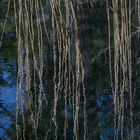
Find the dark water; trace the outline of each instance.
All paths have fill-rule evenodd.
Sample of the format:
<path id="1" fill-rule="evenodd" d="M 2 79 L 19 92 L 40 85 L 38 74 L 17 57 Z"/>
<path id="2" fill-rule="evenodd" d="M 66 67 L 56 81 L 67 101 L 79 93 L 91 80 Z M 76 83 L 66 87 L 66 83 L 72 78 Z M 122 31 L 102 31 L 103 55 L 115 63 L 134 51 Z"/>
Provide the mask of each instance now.
<path id="1" fill-rule="evenodd" d="M 16 93 L 17 65 L 17 53 L 16 46 L 12 45 L 8 45 L 4 47 L 3 47 L 0 53 L 0 139 L 5 140 L 15 140 L 15 121 L 16 97 Z M 113 137 L 113 112 L 112 99 L 112 95 L 109 89 L 103 89 L 102 84 L 102 80 L 101 82 L 100 80 L 93 83 L 97 86 L 87 89 L 87 93 L 89 93 L 89 97 L 87 97 L 88 103 L 88 109 L 87 107 L 88 112 L 88 116 L 89 120 L 88 119 L 89 134 L 89 136 L 91 132 L 91 137 L 94 135 L 95 139 L 104 140 L 112 139 Z M 67 113 L 67 117 L 68 119 L 72 119 L 72 113 L 71 106 L 66 107 L 68 111 Z M 63 117 L 64 115 L 64 111 L 60 111 L 60 115 L 61 113 Z M 98 74 L 95 78 L 101 78 Z M 70 136 L 72 130 L 68 130 Z M 96 72 L 96 69 L 93 71 Z M 91 120 L 91 125 L 90 123 Z"/>
<path id="2" fill-rule="evenodd" d="M 88 140 L 112 140 L 114 135 L 113 118 L 114 114 L 113 113 L 113 102 L 111 90 L 110 86 L 109 73 L 108 59 L 107 40 L 107 22 L 105 5 L 97 5 L 97 7 L 80 14 L 82 15 L 79 24 L 83 25 L 80 30 L 81 48 L 82 53 L 85 67 L 85 83 L 87 98 L 88 125 Z M 16 42 L 14 40 L 5 43 L 0 51 L 0 140 L 16 140 L 15 133 L 16 133 L 15 126 L 16 97 L 16 93 L 17 65 L 17 49 L 16 45 L 12 45 Z M 139 96 L 140 90 L 138 90 L 136 96 L 135 105 L 134 128 L 135 140 L 139 140 L 140 129 L 139 126 L 140 115 L 139 110 L 140 105 L 139 100 Z M 72 107 L 69 105 L 67 108 L 67 117 L 70 121 L 72 117 Z M 5 33 L 5 37 L 10 39 L 14 36 L 13 32 Z M 63 111 L 59 109 L 58 114 L 61 114 L 60 123 L 63 115 L 64 118 L 64 109 Z M 137 80 L 138 85 L 140 85 L 140 77 L 138 75 Z M 140 76 L 140 74 L 140 65 L 139 63 L 137 71 Z M 70 136 L 71 138 L 72 130 L 68 130 Z M 126 129 L 126 133 L 129 133 L 131 131 Z M 88 16 L 84 14 L 88 12 Z M 125 140 L 129 140 L 128 136 Z"/>

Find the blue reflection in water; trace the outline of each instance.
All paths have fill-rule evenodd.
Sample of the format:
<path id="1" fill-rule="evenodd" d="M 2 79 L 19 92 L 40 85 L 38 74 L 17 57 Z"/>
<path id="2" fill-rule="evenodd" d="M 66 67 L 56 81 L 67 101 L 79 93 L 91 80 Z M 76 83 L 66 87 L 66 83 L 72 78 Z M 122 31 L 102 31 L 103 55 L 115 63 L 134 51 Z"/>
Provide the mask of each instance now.
<path id="1" fill-rule="evenodd" d="M 16 102 L 16 93 L 15 95 L 16 91 L 16 86 L 10 87 L 6 87 L 8 86 L 4 87 L 1 87 L 0 90 L 1 95 L 0 96 L 0 101 L 3 103 L 3 107 L 7 109 L 8 111 L 13 112 L 15 110 Z"/>
<path id="2" fill-rule="evenodd" d="M 12 133 L 13 125 L 15 122 L 15 116 L 16 98 L 16 63 L 13 59 L 11 62 L 7 63 L 3 60 L 0 58 L 0 91 L 0 139 L 5 140 L 12 140 L 11 136 L 9 135 Z"/>
<path id="3" fill-rule="evenodd" d="M 112 111 L 113 113 L 112 100 L 112 94 L 110 93 L 104 93 L 104 91 L 100 88 L 96 90 L 97 95 L 98 97 L 96 101 L 96 104 L 98 108 L 97 114 L 98 122 L 99 120 L 98 126 L 100 131 L 99 140 L 107 140 L 112 139 L 114 134 L 113 121 L 111 120 L 110 119 L 108 123 L 107 121 L 109 118 L 113 118 L 113 114 Z"/>

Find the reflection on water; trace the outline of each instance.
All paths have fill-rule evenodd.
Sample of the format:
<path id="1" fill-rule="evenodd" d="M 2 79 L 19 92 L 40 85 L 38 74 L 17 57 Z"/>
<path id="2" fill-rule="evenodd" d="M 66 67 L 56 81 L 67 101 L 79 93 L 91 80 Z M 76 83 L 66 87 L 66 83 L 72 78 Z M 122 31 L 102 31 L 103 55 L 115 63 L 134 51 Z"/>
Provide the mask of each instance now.
<path id="1" fill-rule="evenodd" d="M 3 140 L 12 140 L 13 135 L 14 135 L 15 131 L 12 130 L 14 130 L 15 118 L 16 99 L 16 60 L 12 56 L 11 54 L 11 58 L 6 57 L 6 51 L 5 54 L 2 54 L 1 52 L 0 61 L 0 139 Z"/>
<path id="2" fill-rule="evenodd" d="M 113 122 L 112 117 L 113 119 L 113 112 L 112 99 L 112 95 L 111 93 L 105 94 L 103 93 L 102 89 L 98 89 L 97 92 L 98 96 L 99 96 L 96 101 L 96 104 L 98 108 L 97 114 L 98 122 L 99 120 L 98 126 L 100 130 L 100 134 L 99 136 L 100 140 L 104 140 L 113 139 L 114 133 Z M 108 121 L 109 119 L 109 123 Z"/>
<path id="3" fill-rule="evenodd" d="M 112 93 L 108 90 L 106 88 L 110 89 L 109 84 L 108 62 L 106 54 L 108 54 L 108 49 L 107 52 L 105 48 L 107 45 L 107 34 L 106 36 L 107 31 L 105 30 L 107 23 L 105 22 L 106 16 L 104 14 L 106 9 L 102 7 L 98 9 L 94 7 L 90 17 L 85 16 L 87 21 L 86 23 L 83 15 L 81 21 L 87 26 L 83 26 L 83 30 L 80 29 L 81 40 L 83 55 L 86 64 L 85 69 L 86 80 L 87 82 L 86 90 L 88 105 L 87 109 L 88 111 L 88 136 L 87 140 L 112 140 L 114 136 L 113 117 L 113 104 Z M 15 119 L 16 97 L 16 84 L 17 62 L 16 55 L 17 48 L 10 46 L 4 46 L 0 53 L 0 140 L 15 140 Z M 71 104 L 67 104 L 66 108 L 66 112 L 62 108 L 62 104 L 58 109 L 58 114 L 59 118 L 58 121 L 59 135 L 63 135 L 63 122 L 65 115 L 69 122 L 71 122 L 73 118 L 73 107 Z M 134 133 L 138 139 L 140 132 L 139 126 L 137 126 L 140 117 L 137 114 L 139 106 L 138 100 L 136 101 L 135 122 L 138 122 L 135 126 Z M 49 111 L 44 110 L 45 118 L 43 115 L 43 123 L 49 126 L 49 123 L 45 123 L 49 120 L 46 116 L 49 116 L 51 111 L 50 106 L 47 108 Z M 72 140 L 73 135 L 73 131 L 70 127 L 67 131 L 67 136 L 69 140 Z M 15 36 L 15 32 L 10 32 L 4 36 L 11 38 Z M 52 138 L 47 140 L 53 140 L 54 137 L 51 127 L 50 132 L 50 136 Z M 50 80 L 50 84 L 47 88 L 51 91 L 52 84 L 51 77 Z M 41 124 L 40 131 L 40 135 L 43 135 L 43 132 Z M 49 59 L 49 54 L 44 57 Z M 138 92 L 136 99 L 139 100 Z M 53 67 L 51 63 L 50 63 L 49 67 Z M 129 129 L 126 133 L 130 133 Z M 138 83 L 140 81 L 138 76 Z M 24 50 L 22 50 L 24 56 Z M 137 75 L 140 75 L 139 71 Z M 48 98 L 52 98 L 49 95 Z M 125 138 L 128 140 L 131 138 Z M 30 135 L 31 130 L 28 134 Z M 31 135 L 31 140 L 33 139 Z M 81 118 L 80 123 L 82 122 Z M 49 112 L 49 115 L 47 113 Z M 29 138 L 26 139 L 29 140 Z"/>
<path id="4" fill-rule="evenodd" d="M 15 140 L 15 118 L 16 98 L 16 79 L 17 67 L 16 56 L 14 55 L 16 51 L 9 48 L 9 50 L 3 51 L 0 56 L 0 140 Z M 92 101 L 96 103 L 95 107 L 94 105 L 95 111 L 93 111 L 95 114 L 92 113 L 92 117 L 87 120 L 90 122 L 88 127 L 92 128 L 93 127 L 98 129 L 97 132 L 98 137 L 97 140 L 112 140 L 114 135 L 113 120 L 113 102 L 112 93 L 107 89 L 103 89 L 102 87 L 98 88 L 97 88 L 95 84 L 94 88 L 96 88 L 96 93 L 93 98 L 96 100 Z M 66 116 L 68 120 L 72 120 L 72 107 L 71 105 L 67 105 L 66 110 Z M 134 128 L 134 132 L 137 138 L 140 132 L 139 128 Z M 69 129 L 68 132 L 69 138 L 71 138 L 73 133 L 71 129 Z M 65 112 L 61 110 L 60 110 L 59 114 L 61 114 L 64 118 Z M 98 121 L 97 125 L 91 125 L 93 124 L 91 123 L 96 121 L 97 118 L 97 122 Z M 93 106 L 89 106 L 88 109 L 89 110 L 93 108 Z M 96 113 L 96 118 L 92 119 L 94 118 L 93 117 Z M 99 81 L 100 87 L 101 85 Z M 130 132 L 130 129 L 129 131 L 126 132 Z M 87 97 L 90 98 L 90 96 Z M 95 131 L 95 130 L 96 129 L 92 130 Z"/>

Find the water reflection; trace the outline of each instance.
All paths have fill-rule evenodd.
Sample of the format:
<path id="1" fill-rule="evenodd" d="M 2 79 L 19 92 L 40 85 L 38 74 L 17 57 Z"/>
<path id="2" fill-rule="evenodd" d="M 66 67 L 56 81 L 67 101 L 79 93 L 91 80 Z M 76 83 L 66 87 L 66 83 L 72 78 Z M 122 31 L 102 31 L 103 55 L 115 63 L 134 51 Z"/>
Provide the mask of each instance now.
<path id="1" fill-rule="evenodd" d="M 112 98 L 112 94 L 108 92 L 107 93 L 103 93 L 105 92 L 100 88 L 96 90 L 98 97 L 96 101 L 96 104 L 98 108 L 98 110 L 96 114 L 98 119 L 98 123 L 99 121 L 98 125 L 100 133 L 99 138 L 100 140 L 104 140 L 113 139 L 114 134 L 113 121 L 113 113 Z"/>
<path id="2" fill-rule="evenodd" d="M 15 117 L 16 99 L 16 60 L 13 56 L 12 58 L 13 55 L 11 55 L 11 58 L 7 57 L 8 52 L 3 52 L 6 54 L 2 54 L 1 52 L 0 59 L 0 139 L 3 140 L 12 140 L 13 137 L 15 132 L 13 131 L 15 122 Z M 15 54 L 13 52 L 13 51 L 11 53 Z"/>

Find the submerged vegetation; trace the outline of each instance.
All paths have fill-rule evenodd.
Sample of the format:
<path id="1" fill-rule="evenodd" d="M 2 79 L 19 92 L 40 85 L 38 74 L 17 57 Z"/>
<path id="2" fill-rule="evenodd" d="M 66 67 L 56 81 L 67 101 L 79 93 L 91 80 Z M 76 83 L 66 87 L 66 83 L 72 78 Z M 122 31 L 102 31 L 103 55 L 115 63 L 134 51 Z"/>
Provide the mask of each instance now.
<path id="1" fill-rule="evenodd" d="M 13 43 L 17 51 L 17 88 L 16 99 L 15 120 L 16 134 L 12 135 L 13 139 L 22 140 L 72 140 L 135 140 L 139 139 L 138 133 L 140 132 L 139 127 L 137 122 L 140 121 L 138 107 L 139 95 L 140 89 L 138 88 L 140 84 L 139 80 L 139 53 L 140 51 L 139 46 L 140 4 L 139 0 L 134 0 L 134 2 L 130 0 L 46 0 L 10 0 L 6 1 L 0 1 L 1 10 L 5 7 L 5 2 L 7 7 L 6 11 L 2 10 L 1 19 L 0 31 L 1 35 L 0 42 L 0 51 L 5 51 L 4 48 Z M 2 81 L 0 74 L 0 82 Z"/>

